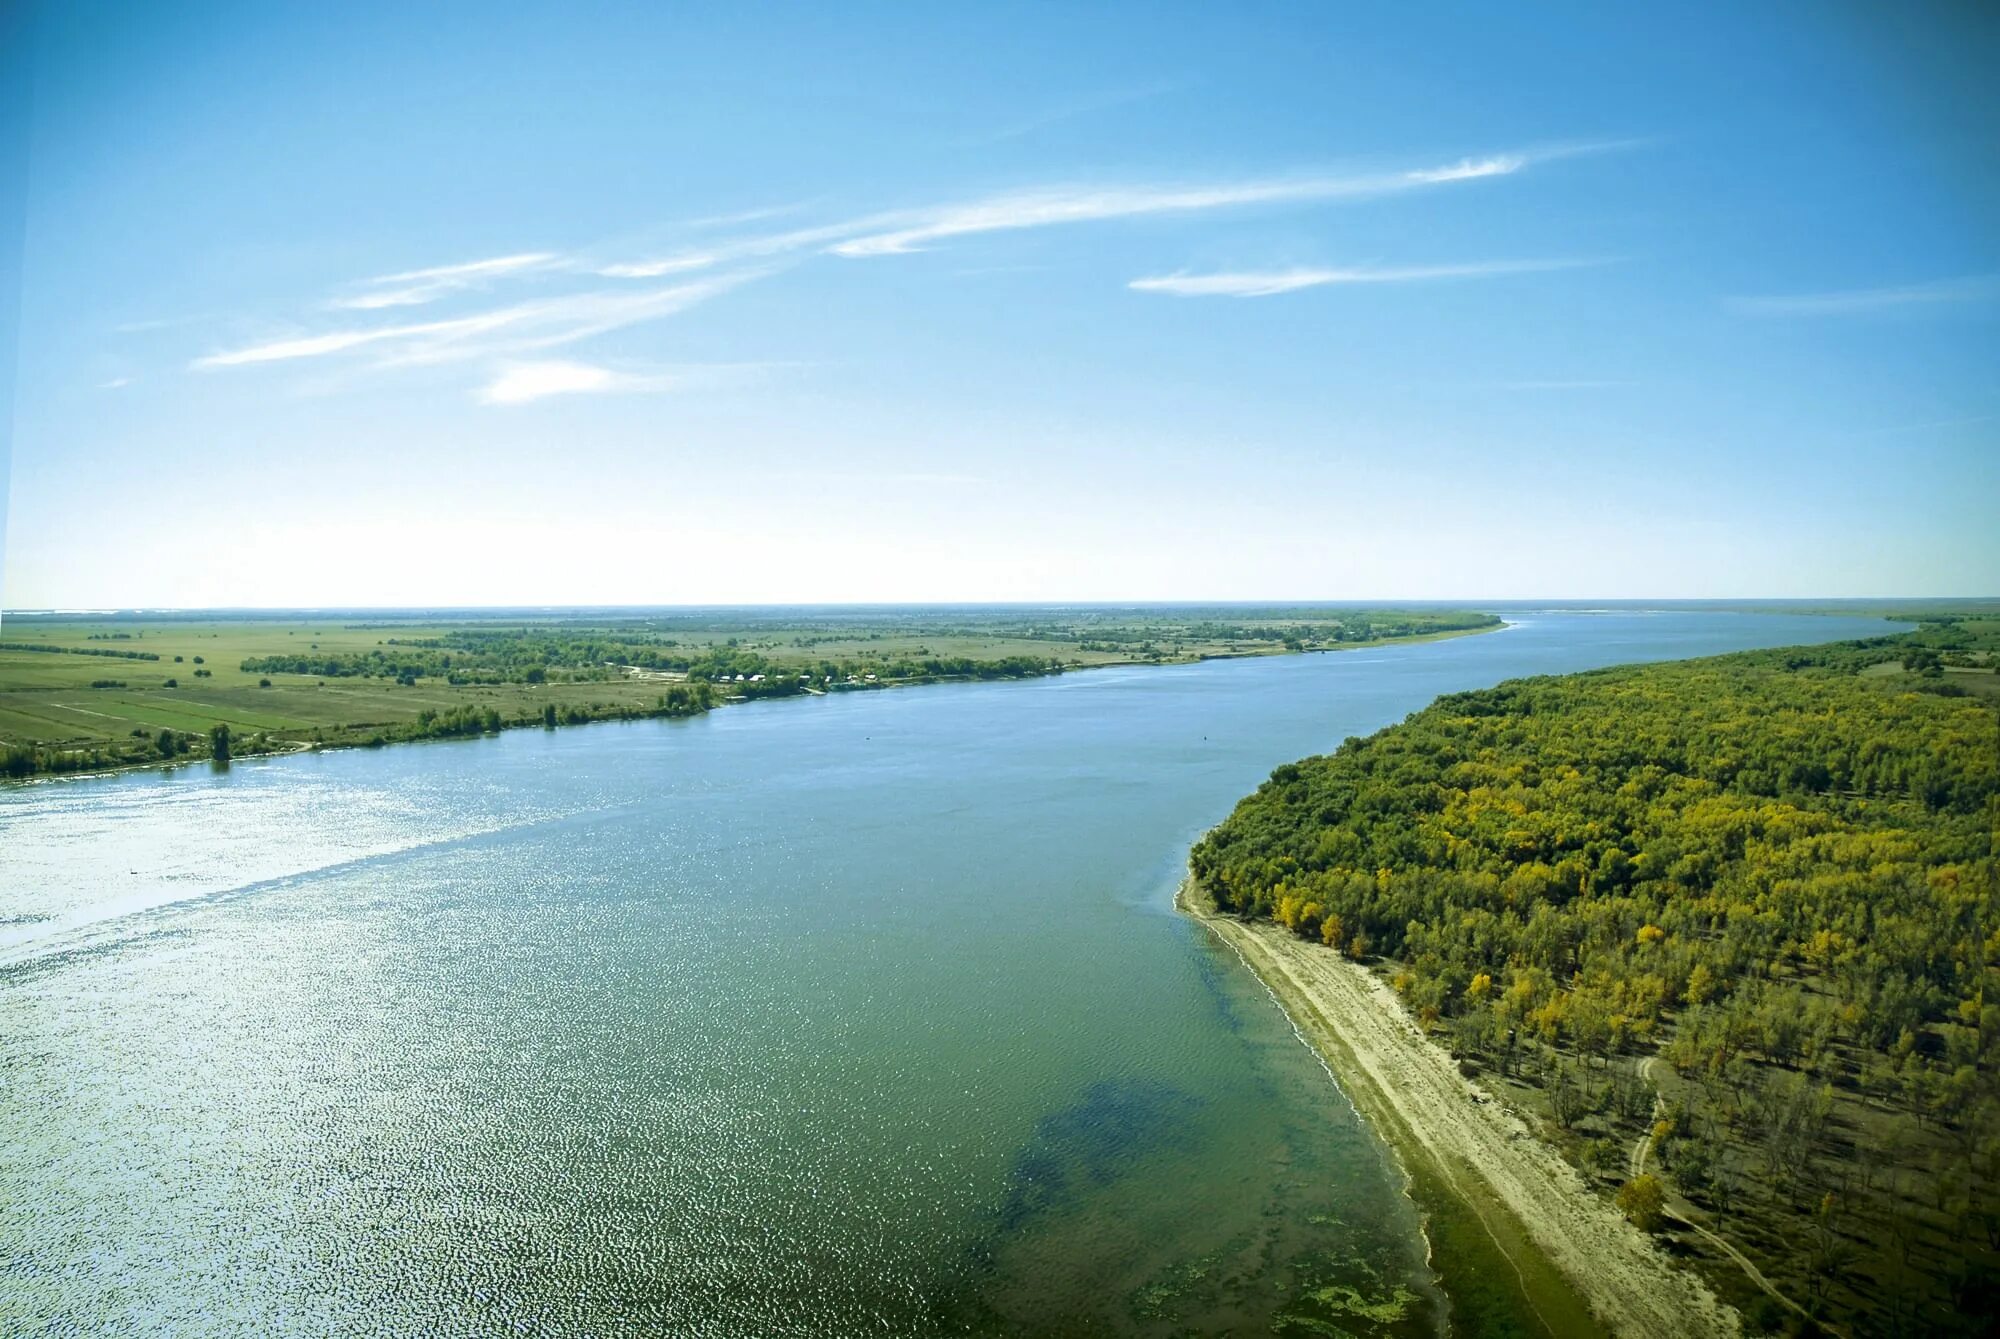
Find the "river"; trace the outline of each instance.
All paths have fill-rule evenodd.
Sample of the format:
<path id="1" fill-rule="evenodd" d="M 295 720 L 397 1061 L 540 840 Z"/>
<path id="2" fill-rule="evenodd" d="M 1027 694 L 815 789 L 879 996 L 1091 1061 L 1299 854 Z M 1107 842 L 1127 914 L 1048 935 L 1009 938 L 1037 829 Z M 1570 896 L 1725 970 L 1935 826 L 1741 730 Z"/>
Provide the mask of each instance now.
<path id="1" fill-rule="evenodd" d="M 1398 1173 L 1255 980 L 1169 906 L 1189 845 L 1278 764 L 1388 724 L 1440 694 L 1521 675 L 1890 632 L 1876 619 L 1771 614 L 1506 609 L 1506 631 L 1409 646 L 754 703 L 687 721 L 638 722 L 0 787 L 0 1333 L 736 1335 L 1257 1332 L 1437 1333 L 1448 1316 Z"/>

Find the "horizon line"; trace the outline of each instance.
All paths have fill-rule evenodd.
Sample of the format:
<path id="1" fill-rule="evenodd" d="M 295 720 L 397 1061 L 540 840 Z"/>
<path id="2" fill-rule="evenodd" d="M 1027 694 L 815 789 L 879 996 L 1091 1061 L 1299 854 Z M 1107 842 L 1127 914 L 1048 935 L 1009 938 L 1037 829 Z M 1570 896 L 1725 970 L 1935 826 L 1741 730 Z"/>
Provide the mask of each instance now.
<path id="1" fill-rule="evenodd" d="M 1101 608 L 1240 605 L 1253 607 L 1358 605 L 1601 604 L 1630 605 L 1654 604 L 1829 603 L 1947 603 L 2000 604 L 2000 593 L 1943 595 L 1556 595 L 1360 597 L 1323 596 L 1116 598 L 811 600 L 467 603 L 244 605 L 82 605 L 0 608 L 0 617 L 97 617 L 154 614 L 426 613 L 491 612 L 768 609 Z"/>

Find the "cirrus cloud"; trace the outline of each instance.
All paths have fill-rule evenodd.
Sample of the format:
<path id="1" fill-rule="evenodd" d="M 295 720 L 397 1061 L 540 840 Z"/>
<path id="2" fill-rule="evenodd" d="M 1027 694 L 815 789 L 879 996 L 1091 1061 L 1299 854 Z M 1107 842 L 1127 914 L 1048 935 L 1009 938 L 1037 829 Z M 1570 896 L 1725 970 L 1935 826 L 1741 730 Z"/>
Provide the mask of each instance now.
<path id="1" fill-rule="evenodd" d="M 1513 174 L 1531 162 L 1527 154 L 1512 154 L 1396 173 L 1268 179 L 1188 187 L 1091 188 L 1049 189 L 1016 193 L 914 213 L 904 223 L 839 241 L 827 249 L 838 256 L 857 258 L 909 253 L 936 242 L 967 235 L 1162 214 L 1193 212 L 1259 204 L 1383 196 L 1444 184 Z"/>
<path id="2" fill-rule="evenodd" d="M 584 292 L 519 304 L 457 318 L 337 331 L 266 342 L 202 356 L 191 365 L 200 370 L 323 357 L 366 348 L 375 349 L 379 363 L 388 365 L 450 362 L 563 345 L 620 328 L 656 320 L 687 309 L 757 277 L 754 272 L 739 272 L 671 286 L 634 291 Z"/>
<path id="3" fill-rule="evenodd" d="M 1328 285 L 1403 283 L 1475 278 L 1573 268 L 1604 263 L 1598 260 L 1526 260 L 1397 267 L 1313 268 L 1197 274 L 1180 273 L 1134 279 L 1127 286 L 1135 291 L 1164 293 L 1176 297 L 1224 296 L 1229 297 L 1262 297 Z"/>
<path id="4" fill-rule="evenodd" d="M 334 299 L 329 305 L 337 309 L 371 310 L 424 304 L 458 291 L 479 286 L 494 278 L 548 268 L 562 259 L 553 253 L 535 252 L 489 258 L 483 260 L 404 271 L 361 281 L 362 293 Z"/>
<path id="5" fill-rule="evenodd" d="M 630 388 L 623 384 L 627 379 L 606 368 L 568 361 L 551 360 L 510 365 L 504 369 L 476 396 L 484 403 L 499 405 L 518 405 L 555 395 L 602 392 Z"/>
<path id="6" fill-rule="evenodd" d="M 332 328 L 296 328 L 194 358 L 188 366 L 200 371 L 338 359 L 365 370 L 474 362 L 484 364 L 478 397 L 495 404 L 525 403 L 551 395 L 635 388 L 632 378 L 595 365 L 545 357 L 554 350 L 680 312 L 752 280 L 804 263 L 811 252 L 851 259 L 908 254 L 957 238 L 1057 226 L 1272 205 L 1367 199 L 1512 176 L 1548 160 L 1624 146 L 1601 143 L 1536 148 L 1395 169 L 1256 177 L 1202 184 L 1095 184 L 1048 186 L 920 207 L 867 213 L 787 230 L 687 237 L 678 250 L 626 258 L 533 250 L 389 273 L 358 281 L 322 306 L 349 314 Z M 1331 284 L 1414 282 L 1560 268 L 1589 261 L 1502 261 L 1413 267 L 1302 268 L 1151 276 L 1130 281 L 1132 289 L 1183 296 L 1264 296 Z M 394 311 L 530 279 L 551 296 L 440 313 L 430 320 L 395 319 Z M 704 228 L 753 222 L 795 210 L 785 206 L 695 221 Z"/>

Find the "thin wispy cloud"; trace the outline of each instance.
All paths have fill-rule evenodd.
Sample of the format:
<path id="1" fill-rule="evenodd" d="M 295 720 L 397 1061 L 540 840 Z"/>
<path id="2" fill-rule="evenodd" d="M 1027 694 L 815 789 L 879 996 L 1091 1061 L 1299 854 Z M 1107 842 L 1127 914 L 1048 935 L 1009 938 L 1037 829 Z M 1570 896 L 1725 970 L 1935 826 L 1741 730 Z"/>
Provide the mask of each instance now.
<path id="1" fill-rule="evenodd" d="M 555 395 L 603 392 L 614 387 L 616 376 L 608 369 L 574 362 L 547 361 L 509 366 L 479 392 L 478 398 L 486 403 L 504 405 L 522 404 Z"/>
<path id="2" fill-rule="evenodd" d="M 602 278 L 639 279 L 662 277 L 669 274 L 687 272 L 710 267 L 721 262 L 723 256 L 711 251 L 690 251 L 667 257 L 643 261 L 614 263 L 597 269 L 593 272 Z"/>
<path id="3" fill-rule="evenodd" d="M 1077 188 L 1027 191 L 913 213 L 905 224 L 852 237 L 827 248 L 836 255 L 857 258 L 908 253 L 947 239 L 977 234 L 1165 214 L 1197 212 L 1261 204 L 1378 197 L 1444 184 L 1507 175 L 1520 171 L 1532 160 L 1525 154 L 1512 154 L 1396 173 L 1268 179 L 1186 187 Z"/>
<path id="4" fill-rule="evenodd" d="M 644 375 L 623 372 L 596 365 L 562 360 L 548 360 L 511 364 L 501 368 L 495 377 L 475 394 L 478 400 L 489 405 L 514 406 L 562 395 L 659 392 L 673 388 L 676 380 L 664 374 Z"/>
<path id="5" fill-rule="evenodd" d="M 756 362 L 679 364 L 647 367 L 615 366 L 569 359 L 534 359 L 497 362 L 490 372 L 490 379 L 473 392 L 474 399 L 495 406 L 523 405 L 554 396 L 713 391 L 752 384 L 774 369 L 799 365 Z"/>
<path id="6" fill-rule="evenodd" d="M 593 393 L 634 383 L 596 364 L 539 357 L 602 334 L 668 317 L 816 252 L 850 259 L 906 254 L 964 236 L 1159 215 L 1190 214 L 1248 206 L 1372 198 L 1514 175 L 1540 161 L 1617 146 L 1571 145 L 1465 158 L 1417 168 L 1344 175 L 1294 175 L 1209 184 L 1047 187 L 911 209 L 885 211 L 781 231 L 707 237 L 664 255 L 614 260 L 536 250 L 389 273 L 358 281 L 327 305 L 352 316 L 430 304 L 521 281 L 582 290 L 418 320 L 357 321 L 326 329 L 305 329 L 205 354 L 189 364 L 198 371 L 344 358 L 349 366 L 388 368 L 471 362 L 488 364 L 480 398 L 496 404 L 528 403 L 549 395 Z M 1132 288 L 1181 295 L 1263 296 L 1322 285 L 1453 279 L 1561 267 L 1586 262 L 1511 261 L 1405 268 L 1304 269 L 1212 275 L 1167 275 L 1133 280 Z M 785 205 L 696 220 L 681 227 L 730 229 L 796 211 L 803 206 Z"/>
<path id="7" fill-rule="evenodd" d="M 448 320 L 332 332 L 268 342 L 196 358 L 191 367 L 201 370 L 321 357 L 372 345 L 393 343 L 444 342 L 501 328 L 517 319 L 513 310 L 504 311 Z"/>
<path id="8" fill-rule="evenodd" d="M 1526 167 L 1528 160 L 1524 155 L 1511 154 L 1479 159 L 1462 159 L 1457 163 L 1438 168 L 1418 170 L 1407 174 L 1412 181 L 1419 184 L 1438 184 L 1507 175 Z"/>
<path id="9" fill-rule="evenodd" d="M 525 275 L 562 271 L 620 280 L 660 279 L 819 249 L 848 259 L 903 254 L 955 237 L 1164 214 L 1189 213 L 1263 204 L 1374 197 L 1512 175 L 1540 161 L 1622 146 L 1590 143 L 1512 152 L 1393 172 L 1334 176 L 1294 176 L 1209 185 L 1045 188 L 917 209 L 874 213 L 821 225 L 709 242 L 659 256 L 600 263 L 544 251 L 526 252 L 384 274 L 362 281 L 327 305 L 339 310 L 374 311 L 421 305 Z M 522 319 L 530 308 L 516 308 L 471 317 L 311 335 L 203 358 L 195 366 L 216 367 L 338 353 L 362 346 L 417 341 L 442 344 Z M 730 226 L 796 212 L 795 203 L 694 220 L 687 227 Z"/>
<path id="10" fill-rule="evenodd" d="M 494 278 L 547 268 L 561 261 L 554 253 L 536 252 L 489 258 L 482 260 L 406 271 L 362 281 L 364 291 L 334 299 L 329 305 L 337 309 L 372 310 L 424 304 L 453 293 L 482 286 Z"/>
<path id="11" fill-rule="evenodd" d="M 588 292 L 540 300 L 450 319 L 337 331 L 266 342 L 197 358 L 191 366 L 201 370 L 317 358 L 363 349 L 374 352 L 380 366 L 450 362 L 561 346 L 613 330 L 674 315 L 756 277 L 754 273 L 738 273 L 636 292 Z"/>
<path id="12" fill-rule="evenodd" d="M 797 229 L 775 234 L 756 235 L 636 261 L 593 266 L 591 272 L 603 278 L 642 279 L 688 272 L 737 262 L 769 259 L 810 249 L 853 235 L 859 228 L 876 225 L 873 219 Z"/>
<path id="13" fill-rule="evenodd" d="M 132 384 L 132 378 L 120 376 L 109 379 L 98 384 L 98 390 L 116 390 Z"/>
<path id="14" fill-rule="evenodd" d="M 659 320 L 683 312 L 762 276 L 763 271 L 740 271 L 664 287 L 631 292 L 587 292 L 520 305 L 506 310 L 513 328 L 507 337 L 517 349 L 545 349 L 565 345 L 627 327 Z M 441 359 L 425 357 L 426 350 L 417 349 L 407 361 L 447 360 L 459 356 L 481 356 L 489 350 L 444 351 Z"/>
<path id="15" fill-rule="evenodd" d="M 1907 285 L 1815 293 L 1735 297 L 1728 300 L 1728 305 L 1740 314 L 1772 317 L 1857 316 L 1928 308 L 1992 302 L 2000 298 L 2000 274 L 1967 276 Z"/>
<path id="16" fill-rule="evenodd" d="M 1224 296 L 1241 298 L 1270 296 L 1321 286 L 1363 284 L 1389 284 L 1478 278 L 1575 268 L 1603 262 L 1592 260 L 1529 260 L 1404 267 L 1314 268 L 1153 276 L 1132 280 L 1127 287 L 1136 291 L 1162 293 L 1178 297 Z"/>
<path id="17" fill-rule="evenodd" d="M 592 273 L 615 278 L 651 278 L 818 248 L 849 259 L 912 253 L 954 237 L 1165 214 L 1192 213 L 1264 204 L 1371 198 L 1515 174 L 1541 161 L 1623 146 L 1587 143 L 1508 153 L 1395 172 L 1344 175 L 1290 176 L 1201 185 L 1083 186 L 1047 187 L 913 209 L 882 212 L 818 226 L 688 248 L 662 256 L 593 266 Z"/>

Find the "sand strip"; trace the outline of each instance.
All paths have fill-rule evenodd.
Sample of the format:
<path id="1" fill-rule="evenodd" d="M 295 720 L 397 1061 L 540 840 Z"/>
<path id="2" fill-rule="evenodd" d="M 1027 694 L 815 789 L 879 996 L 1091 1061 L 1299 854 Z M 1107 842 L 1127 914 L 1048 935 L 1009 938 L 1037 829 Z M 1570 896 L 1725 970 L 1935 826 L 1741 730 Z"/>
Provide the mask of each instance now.
<path id="1" fill-rule="evenodd" d="M 1276 995 L 1302 1036 L 1322 1054 L 1355 1104 L 1421 1179 L 1433 1181 L 1466 1203 L 1520 1275 L 1524 1291 L 1551 1332 L 1678 1339 L 1739 1334 L 1738 1318 L 1690 1272 L 1675 1267 L 1510 1110 L 1460 1073 L 1449 1055 L 1425 1036 L 1386 984 L 1339 954 L 1296 937 L 1269 922 L 1250 923 L 1216 913 L 1210 900 L 1188 881 L 1176 904 L 1227 943 Z M 1568 1290 L 1536 1285 L 1552 1266 Z M 1579 1299 L 1589 1315 L 1576 1314 Z"/>

